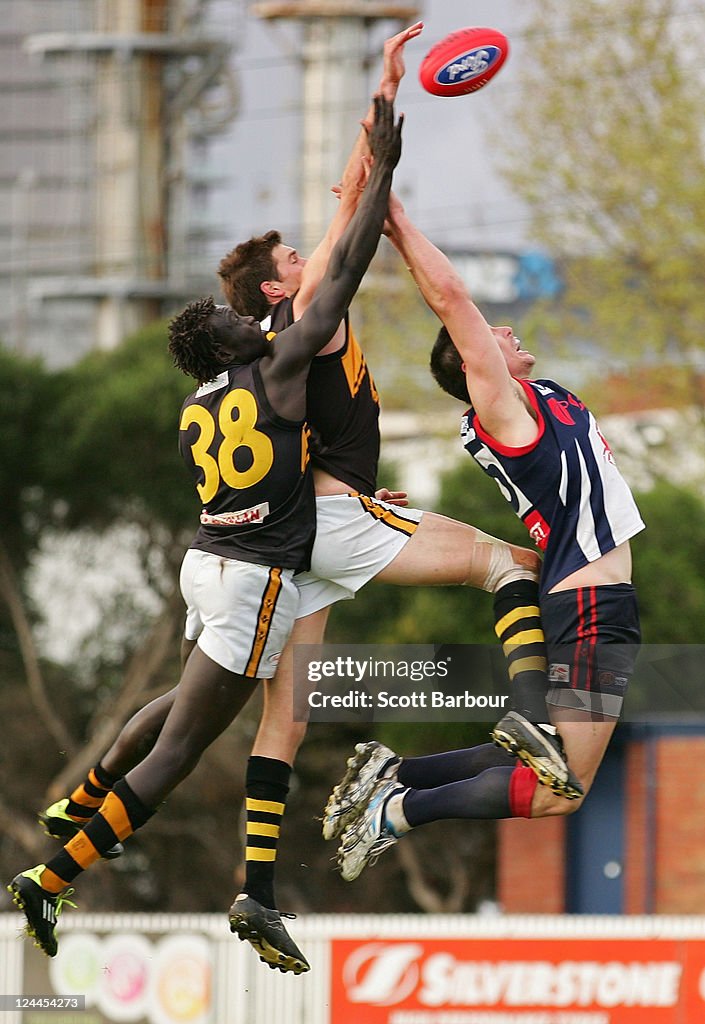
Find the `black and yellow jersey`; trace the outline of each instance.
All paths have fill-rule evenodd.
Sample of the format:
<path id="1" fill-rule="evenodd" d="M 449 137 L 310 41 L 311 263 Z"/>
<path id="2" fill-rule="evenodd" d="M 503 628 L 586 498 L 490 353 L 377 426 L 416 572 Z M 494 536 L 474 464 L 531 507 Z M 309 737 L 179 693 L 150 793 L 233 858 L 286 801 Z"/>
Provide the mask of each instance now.
<path id="1" fill-rule="evenodd" d="M 379 420 L 379 398 L 371 375 L 346 315 L 346 341 L 339 351 L 314 358 L 309 372 L 307 386 L 307 418 L 311 431 L 311 462 L 360 493 L 375 494 L 380 447 Z M 293 298 L 287 298 L 276 305 L 272 311 L 271 330 L 278 333 L 293 323 Z"/>
<path id="2" fill-rule="evenodd" d="M 268 402 L 256 359 L 252 364 L 231 366 L 187 398 L 181 410 L 179 442 L 180 452 L 193 475 L 202 504 L 201 525 L 190 547 L 235 559 L 284 568 L 307 569 L 315 531 L 315 501 L 308 452 L 308 431 L 304 422 L 287 420 L 277 415 Z"/>

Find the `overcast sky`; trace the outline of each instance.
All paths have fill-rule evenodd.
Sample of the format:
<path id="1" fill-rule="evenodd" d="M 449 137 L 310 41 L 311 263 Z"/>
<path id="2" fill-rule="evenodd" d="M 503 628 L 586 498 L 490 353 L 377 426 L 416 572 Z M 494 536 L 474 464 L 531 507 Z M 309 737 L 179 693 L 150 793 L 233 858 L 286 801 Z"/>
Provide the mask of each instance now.
<path id="1" fill-rule="evenodd" d="M 394 183 L 416 221 L 436 242 L 447 247 L 518 248 L 525 244 L 525 211 L 506 189 L 495 169 L 487 128 L 511 133 L 511 125 L 502 125 L 502 106 L 515 88 L 515 71 L 521 56 L 518 44 L 522 3 L 516 0 L 426 0 L 419 4 L 425 32 L 406 47 L 407 73 L 399 93 L 398 108 L 406 113 L 403 154 Z M 213 148 L 217 168 L 228 171 L 228 189 L 218 196 L 217 220 L 222 229 L 214 243 L 216 256 L 224 246 L 275 226 L 294 244 L 298 244 L 299 204 L 297 181 L 301 100 L 299 72 L 293 54 L 297 32 L 290 24 L 263 22 L 248 15 L 234 59 L 241 91 L 240 113 L 228 134 Z M 492 26 L 504 32 L 515 44 L 509 59 L 496 78 L 477 94 L 452 98 L 435 97 L 425 93 L 418 81 L 418 67 L 427 50 L 449 32 L 468 25 Z M 373 31 L 372 42 L 379 49 L 392 24 L 384 22 Z M 369 85 L 375 87 L 382 64 L 377 61 Z M 355 138 L 357 124 L 350 124 L 350 144 Z"/>

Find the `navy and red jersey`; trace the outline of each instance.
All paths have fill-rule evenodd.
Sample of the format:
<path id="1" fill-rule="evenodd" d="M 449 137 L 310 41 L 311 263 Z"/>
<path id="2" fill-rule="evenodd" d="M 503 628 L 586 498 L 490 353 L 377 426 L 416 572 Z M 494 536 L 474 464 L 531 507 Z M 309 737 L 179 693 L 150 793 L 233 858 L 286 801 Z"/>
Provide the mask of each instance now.
<path id="1" fill-rule="evenodd" d="M 363 354 L 345 315 L 346 339 L 341 350 L 313 358 L 307 381 L 307 420 L 311 430 L 310 446 L 312 463 L 348 485 L 353 490 L 372 495 L 375 491 L 380 448 L 379 417 L 379 398 Z M 293 322 L 293 298 L 289 297 L 277 304 L 272 311 L 270 327 L 273 332 L 282 331 Z"/>
<path id="2" fill-rule="evenodd" d="M 550 380 L 519 380 L 536 415 L 539 434 L 530 445 L 507 448 L 484 431 L 474 408 L 467 411 L 461 425 L 461 436 L 465 448 L 486 473 L 495 479 L 503 495 L 527 527 L 531 536 L 544 555 L 540 586 L 541 593 L 545 594 L 562 579 L 605 554 L 643 529 L 644 525 L 629 487 L 617 468 L 612 452 L 590 411 L 576 396 Z"/>
<path id="3" fill-rule="evenodd" d="M 308 568 L 315 531 L 315 500 L 312 477 L 308 464 L 307 431 L 304 421 L 290 421 L 277 415 L 267 400 L 257 360 L 251 364 L 231 366 L 186 399 L 180 415 L 179 449 L 194 478 L 203 505 L 201 525 L 190 547 L 234 559 L 266 565 L 296 569 Z"/>

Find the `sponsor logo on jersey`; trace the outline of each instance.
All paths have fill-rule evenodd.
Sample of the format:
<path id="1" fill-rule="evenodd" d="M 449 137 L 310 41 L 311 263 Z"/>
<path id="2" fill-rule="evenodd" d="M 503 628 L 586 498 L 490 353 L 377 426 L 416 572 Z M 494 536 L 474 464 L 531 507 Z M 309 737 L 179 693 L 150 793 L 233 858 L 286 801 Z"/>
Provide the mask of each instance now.
<path id="1" fill-rule="evenodd" d="M 200 521 L 202 525 L 215 525 L 232 526 L 249 525 L 263 522 L 270 510 L 268 502 L 264 502 L 247 509 L 211 515 L 204 510 L 201 512 Z"/>
<path id="2" fill-rule="evenodd" d="M 596 432 L 603 446 L 603 457 L 605 461 L 613 465 L 616 465 L 613 453 L 608 442 L 596 424 Z"/>
<path id="3" fill-rule="evenodd" d="M 534 509 L 524 518 L 524 522 L 529 532 L 529 535 L 540 550 L 544 550 L 548 542 L 550 531 L 550 527 L 538 510 Z"/>
<path id="4" fill-rule="evenodd" d="M 548 674 L 549 681 L 553 682 L 566 683 L 570 683 L 570 668 L 568 664 L 550 663 Z"/>
<path id="5" fill-rule="evenodd" d="M 613 689 L 626 690 L 628 681 L 627 677 L 618 675 L 611 671 L 603 670 L 598 671 L 598 686 L 600 690 L 609 689 Z"/>

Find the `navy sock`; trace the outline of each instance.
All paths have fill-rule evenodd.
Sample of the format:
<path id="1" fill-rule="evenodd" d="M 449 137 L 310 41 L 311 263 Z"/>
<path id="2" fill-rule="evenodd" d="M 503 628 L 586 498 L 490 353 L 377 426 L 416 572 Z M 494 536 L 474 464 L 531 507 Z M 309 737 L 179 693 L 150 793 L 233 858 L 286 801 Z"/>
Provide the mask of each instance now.
<path id="1" fill-rule="evenodd" d="M 418 757 L 403 758 L 398 773 L 398 780 L 404 785 L 414 789 L 431 789 L 450 783 L 473 778 L 491 767 L 513 767 L 517 759 L 492 743 L 486 743 L 469 748 Z"/>
<path id="2" fill-rule="evenodd" d="M 411 827 L 439 820 L 454 819 L 493 819 L 508 818 L 512 816 L 510 797 L 510 780 L 515 768 L 511 766 L 489 768 L 474 778 L 455 782 L 432 789 L 418 790 L 412 789 L 403 796 L 403 813 Z"/>

